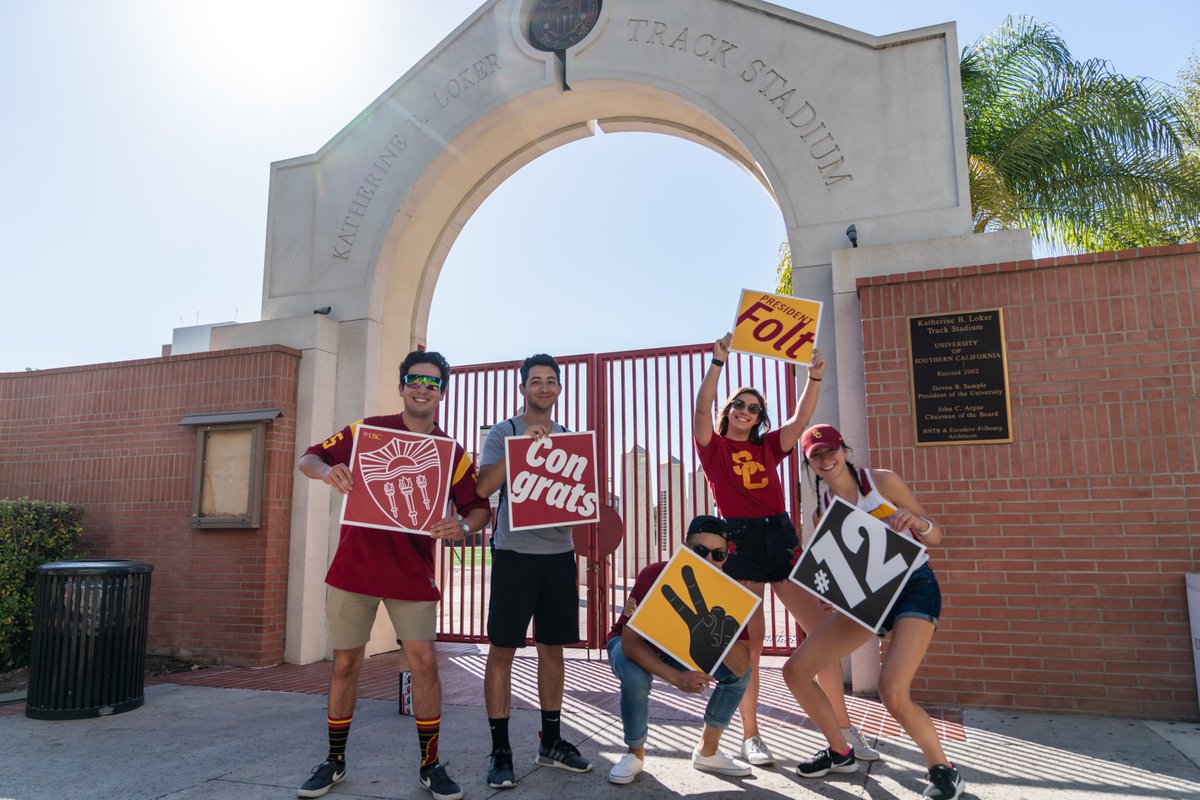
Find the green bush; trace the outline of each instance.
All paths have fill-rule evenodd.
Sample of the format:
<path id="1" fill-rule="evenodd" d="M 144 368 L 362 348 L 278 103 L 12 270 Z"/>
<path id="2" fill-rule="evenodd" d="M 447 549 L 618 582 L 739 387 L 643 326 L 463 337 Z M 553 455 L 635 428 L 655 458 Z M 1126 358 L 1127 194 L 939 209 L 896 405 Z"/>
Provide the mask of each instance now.
<path id="1" fill-rule="evenodd" d="M 86 509 L 80 506 L 43 502 L 25 498 L 18 500 L 0 499 L 0 669 L 10 669 L 28 665 L 33 627 L 36 568 L 44 563 L 81 557 L 75 548 L 83 531 L 82 520 Z"/>

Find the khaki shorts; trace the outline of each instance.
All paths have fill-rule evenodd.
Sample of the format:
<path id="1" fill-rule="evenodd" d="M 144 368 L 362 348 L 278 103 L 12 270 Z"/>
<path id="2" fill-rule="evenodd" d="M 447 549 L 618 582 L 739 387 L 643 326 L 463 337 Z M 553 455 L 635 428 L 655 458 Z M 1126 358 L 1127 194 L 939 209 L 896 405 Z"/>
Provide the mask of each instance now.
<path id="1" fill-rule="evenodd" d="M 362 647 L 368 642 L 375 619 L 379 603 L 383 602 L 393 625 L 397 640 L 434 640 L 436 636 L 436 611 L 437 601 L 410 601 L 373 597 L 350 592 L 328 585 L 326 609 L 331 647 L 338 650 L 348 650 Z"/>

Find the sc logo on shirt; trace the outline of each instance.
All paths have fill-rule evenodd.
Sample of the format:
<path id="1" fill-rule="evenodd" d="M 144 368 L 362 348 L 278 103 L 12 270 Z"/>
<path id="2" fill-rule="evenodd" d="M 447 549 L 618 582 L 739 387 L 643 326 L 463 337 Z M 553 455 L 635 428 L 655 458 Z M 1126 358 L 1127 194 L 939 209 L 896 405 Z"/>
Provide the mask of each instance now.
<path id="1" fill-rule="evenodd" d="M 766 469 L 764 465 L 753 460 L 753 455 L 747 451 L 740 451 L 732 454 L 731 458 L 734 463 L 733 472 L 742 478 L 744 489 L 761 489 L 766 487 L 770 481 L 765 476 L 757 481 L 753 478 L 760 473 L 765 473 Z"/>

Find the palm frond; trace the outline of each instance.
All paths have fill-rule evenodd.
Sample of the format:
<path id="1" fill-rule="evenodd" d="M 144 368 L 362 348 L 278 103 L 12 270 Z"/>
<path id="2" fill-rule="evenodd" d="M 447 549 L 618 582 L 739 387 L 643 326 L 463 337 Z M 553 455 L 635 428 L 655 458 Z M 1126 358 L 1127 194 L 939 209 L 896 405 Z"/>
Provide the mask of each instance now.
<path id="1" fill-rule="evenodd" d="M 1188 236 L 1200 227 L 1200 170 L 1186 157 L 1200 142 L 1195 120 L 1172 88 L 1147 78 L 1125 78 L 1103 59 L 1075 62 L 1055 29 L 1031 18 L 1008 18 L 996 31 L 964 50 L 962 62 L 973 220 L 977 231 L 1023 226 L 1031 229 L 1037 241 L 1059 248 L 1095 250 L 1119 242 L 1121 247 L 1138 246 L 1139 236 L 1158 245 L 1171 236 Z"/>

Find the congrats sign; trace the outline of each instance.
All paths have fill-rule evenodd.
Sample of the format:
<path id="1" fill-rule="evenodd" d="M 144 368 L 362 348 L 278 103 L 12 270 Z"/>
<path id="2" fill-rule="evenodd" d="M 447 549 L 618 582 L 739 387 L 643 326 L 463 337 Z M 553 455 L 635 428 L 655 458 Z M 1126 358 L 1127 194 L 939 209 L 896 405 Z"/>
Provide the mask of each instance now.
<path id="1" fill-rule="evenodd" d="M 596 465 L 596 449 L 594 432 L 552 434 L 536 440 L 527 436 L 507 437 L 505 441 L 507 500 L 510 530 L 565 526 L 598 522 L 600 509 Z"/>
<path id="2" fill-rule="evenodd" d="M 879 519 L 839 498 L 834 498 L 793 570 L 790 579 L 823 601 L 831 604 L 856 622 L 877 633 L 912 572 L 927 560 L 924 545 L 909 537 L 891 530 Z"/>
<path id="3" fill-rule="evenodd" d="M 686 547 L 676 551 L 626 624 L 659 649 L 690 668 L 709 674 L 714 673 L 761 602 L 761 598 Z"/>
<path id="4" fill-rule="evenodd" d="M 451 439 L 358 424 L 355 431 L 350 465 L 355 488 L 344 497 L 341 518 L 343 524 L 428 535 L 430 526 L 445 516 L 451 482 L 455 445 Z"/>
<path id="5" fill-rule="evenodd" d="M 815 347 L 822 305 L 820 301 L 742 290 L 733 331 L 731 349 L 743 352 L 811 366 L 812 352 Z"/>

